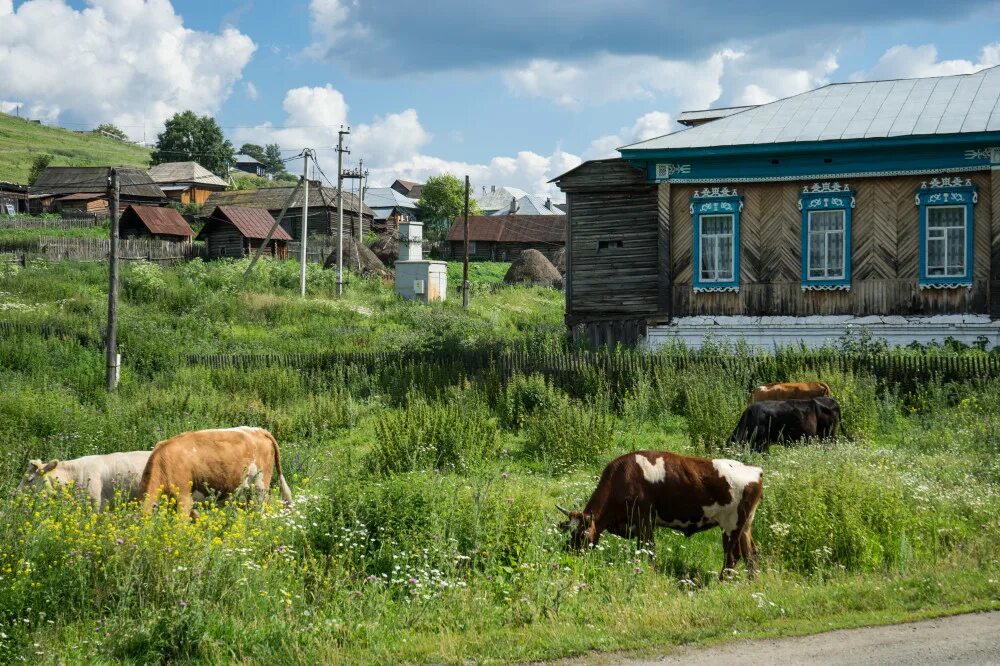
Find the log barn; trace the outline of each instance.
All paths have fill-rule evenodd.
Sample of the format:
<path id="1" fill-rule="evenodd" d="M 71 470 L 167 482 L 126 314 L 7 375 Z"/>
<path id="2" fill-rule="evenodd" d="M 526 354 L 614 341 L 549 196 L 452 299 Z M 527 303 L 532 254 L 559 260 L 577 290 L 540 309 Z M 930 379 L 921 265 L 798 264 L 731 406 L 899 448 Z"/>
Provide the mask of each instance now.
<path id="1" fill-rule="evenodd" d="M 85 213 L 100 216 L 107 216 L 110 208 L 108 199 L 109 167 L 47 167 L 30 188 L 30 194 L 39 204 L 39 209 L 33 208 L 32 213 L 43 212 Z M 119 204 L 120 211 L 130 204 L 158 206 L 165 204 L 167 199 L 163 192 L 152 180 L 146 172 L 141 169 L 118 167 L 117 171 L 120 185 Z"/>
<path id="2" fill-rule="evenodd" d="M 654 348 L 673 340 L 697 347 L 710 337 L 762 347 L 803 343 L 812 346 L 834 343 L 844 334 L 864 330 L 893 344 L 943 342 L 946 338 L 1000 345 L 1000 66 L 972 74 L 918 79 L 835 84 L 759 106 L 684 114 L 697 119 L 691 128 L 620 148 L 621 158 L 586 162 L 554 180 L 567 195 L 566 322 L 576 336 L 595 344 L 642 343 Z"/>
<path id="3" fill-rule="evenodd" d="M 543 253 L 550 261 L 554 260 L 556 252 L 565 246 L 566 233 L 565 216 L 549 214 L 545 215 L 469 216 L 469 260 L 510 261 L 516 259 L 525 249 L 535 249 Z M 464 254 L 464 217 L 456 217 L 447 233 L 447 244 L 445 251 L 453 258 L 461 258 Z"/>
<path id="4" fill-rule="evenodd" d="M 219 206 L 210 212 L 203 227 L 195 239 L 207 242 L 209 258 L 241 258 L 253 254 L 262 245 L 275 221 L 268 211 L 260 208 L 244 208 L 229 206 Z M 284 229 L 278 226 L 274 231 L 263 255 L 284 259 L 288 258 L 288 242 L 293 240 Z"/>
<path id="5" fill-rule="evenodd" d="M 176 209 L 169 207 L 159 207 L 128 205 L 120 217 L 119 227 L 122 238 L 134 238 L 138 237 L 151 238 L 176 242 L 190 242 L 194 234 L 189 224 Z"/>

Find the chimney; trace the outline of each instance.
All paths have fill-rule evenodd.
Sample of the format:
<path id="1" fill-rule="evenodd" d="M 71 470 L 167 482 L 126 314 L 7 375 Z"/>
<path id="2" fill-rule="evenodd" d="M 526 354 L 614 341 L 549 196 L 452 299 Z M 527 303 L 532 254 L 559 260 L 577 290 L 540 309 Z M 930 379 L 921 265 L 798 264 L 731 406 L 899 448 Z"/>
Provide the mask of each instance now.
<path id="1" fill-rule="evenodd" d="M 509 212 L 511 215 L 515 214 L 518 208 L 516 198 L 512 197 L 509 209 Z"/>
<path id="2" fill-rule="evenodd" d="M 545 203 L 545 208 L 551 210 L 552 206 L 551 197 L 547 197 Z"/>

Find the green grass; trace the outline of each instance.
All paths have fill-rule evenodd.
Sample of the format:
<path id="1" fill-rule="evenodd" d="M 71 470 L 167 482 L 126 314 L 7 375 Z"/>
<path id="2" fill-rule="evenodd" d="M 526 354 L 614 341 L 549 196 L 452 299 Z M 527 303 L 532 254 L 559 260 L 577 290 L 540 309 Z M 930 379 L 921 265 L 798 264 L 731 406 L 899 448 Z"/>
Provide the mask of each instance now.
<path id="1" fill-rule="evenodd" d="M 106 225 L 63 229 L 53 228 L 45 228 L 33 229 L 29 228 L 19 229 L 2 228 L 2 222 L 0 222 L 0 242 L 25 242 L 36 241 L 43 237 L 66 238 L 96 238 L 105 239 L 109 237 L 110 230 Z"/>
<path id="2" fill-rule="evenodd" d="M 470 261 L 469 278 L 472 284 L 493 284 L 502 283 L 505 275 L 510 267 L 510 262 L 474 261 Z M 461 285 L 463 273 L 463 261 L 448 261 L 448 279 L 450 285 Z"/>
<path id="3" fill-rule="evenodd" d="M 471 348 L 476 349 L 558 348 L 561 293 L 516 287 L 476 296 L 468 313 L 453 302 L 431 307 L 400 301 L 381 283 L 352 280 L 343 299 L 335 300 L 326 273 L 310 272 L 310 298 L 298 299 L 295 263 L 267 262 L 246 287 L 237 282 L 241 263 L 195 263 L 166 271 L 136 263 L 123 275 L 122 336 L 126 371 L 118 394 L 103 393 L 103 354 L 94 342 L 104 303 L 101 267 L 73 263 L 41 264 L 0 274 L 0 309 L 21 320 L 49 323 L 73 334 L 43 339 L 29 331 L 4 333 L 0 349 L 0 661 L 84 662 L 485 663 L 556 658 L 599 650 L 666 651 L 677 645 L 799 633 L 1000 607 L 1000 382 L 930 383 L 910 395 L 861 373 L 819 372 L 842 398 L 858 440 L 776 447 L 766 456 L 719 448 L 718 438 L 734 421 L 743 400 L 720 399 L 750 381 L 738 371 L 663 368 L 611 379 L 594 367 L 564 376 L 519 375 L 506 384 L 491 370 L 472 375 L 420 362 L 368 369 L 213 369 L 180 363 L 183 352 Z M 229 509 L 210 511 L 196 523 L 164 512 L 146 520 L 130 505 L 97 516 L 70 496 L 8 497 L 27 461 L 147 447 L 178 431 L 240 424 L 266 426 L 276 435 L 296 501 L 290 514 Z M 564 552 L 555 505 L 583 506 L 606 459 L 640 447 L 742 459 L 764 467 L 765 494 L 754 525 L 763 571 L 757 580 L 716 581 L 722 554 L 718 530 L 685 538 L 661 529 L 652 556 L 613 536 L 585 555 Z"/>
<path id="4" fill-rule="evenodd" d="M 91 133 L 78 133 L 66 129 L 36 124 L 7 114 L 0 113 L 0 180 L 26 184 L 32 163 L 37 156 L 43 154 L 53 155 L 51 166 L 131 166 L 145 168 L 149 165 L 149 149 Z"/>

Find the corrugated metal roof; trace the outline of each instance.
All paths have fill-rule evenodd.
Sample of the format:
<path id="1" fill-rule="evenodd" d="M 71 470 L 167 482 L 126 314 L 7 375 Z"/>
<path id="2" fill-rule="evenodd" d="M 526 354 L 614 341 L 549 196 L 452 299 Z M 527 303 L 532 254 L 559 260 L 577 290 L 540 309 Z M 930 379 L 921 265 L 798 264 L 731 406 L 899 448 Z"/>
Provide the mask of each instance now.
<path id="1" fill-rule="evenodd" d="M 543 244 L 565 244 L 566 225 L 564 216 L 546 215 L 528 216 L 469 216 L 469 241 L 538 243 Z M 448 241 L 462 241 L 464 237 L 463 217 L 457 217 L 454 221 L 447 235 Z"/>
<path id="2" fill-rule="evenodd" d="M 526 195 L 515 200 L 515 210 L 512 214 L 510 210 L 510 205 L 490 214 L 493 216 L 505 216 L 514 215 L 518 216 L 537 215 L 564 215 L 564 212 L 548 200 L 551 207 L 546 207 L 546 200 L 536 196 L 530 195 Z"/>
<path id="3" fill-rule="evenodd" d="M 713 109 L 709 109 L 685 111 L 679 115 L 677 122 L 683 125 L 692 126 L 702 123 L 730 116 L 755 107 L 755 105 L 724 107 Z"/>
<path id="4" fill-rule="evenodd" d="M 234 154 L 234 160 L 236 164 L 260 164 L 262 163 L 251 156 L 240 153 Z"/>
<path id="5" fill-rule="evenodd" d="M 519 198 L 527 195 L 525 191 L 512 187 L 502 186 L 476 195 L 474 193 L 473 197 L 482 211 L 489 213 L 510 206 L 511 200 Z"/>
<path id="6" fill-rule="evenodd" d="M 164 163 L 153 166 L 148 171 L 149 176 L 154 182 L 162 184 L 185 183 L 196 183 L 202 185 L 222 187 L 227 187 L 228 183 L 193 160 L 184 162 L 176 162 Z"/>
<path id="7" fill-rule="evenodd" d="M 122 216 L 123 223 L 128 216 L 135 216 L 151 233 L 189 237 L 193 236 L 193 231 L 187 222 L 176 209 L 168 207 L 138 206 L 130 205 L 125 210 Z"/>
<path id="8" fill-rule="evenodd" d="M 262 208 L 226 206 L 218 206 L 211 213 L 207 222 L 196 238 L 201 239 L 205 238 L 207 233 L 221 223 L 228 222 L 234 225 L 244 237 L 255 240 L 261 240 L 265 238 L 276 221 L 267 210 Z M 272 240 L 282 240 L 291 241 L 291 236 L 279 225 L 272 234 Z"/>
<path id="9" fill-rule="evenodd" d="M 794 142 L 805 142 L 1000 131 L 1000 65 L 971 74 L 928 78 L 833 84 L 811 91 L 756 107 L 689 129 L 623 147 L 621 150 L 658 150 Z"/>
<path id="10" fill-rule="evenodd" d="M 372 188 L 365 189 L 365 204 L 370 206 L 374 209 L 392 207 L 404 208 L 410 210 L 417 210 L 417 201 L 408 197 L 389 187 Z"/>

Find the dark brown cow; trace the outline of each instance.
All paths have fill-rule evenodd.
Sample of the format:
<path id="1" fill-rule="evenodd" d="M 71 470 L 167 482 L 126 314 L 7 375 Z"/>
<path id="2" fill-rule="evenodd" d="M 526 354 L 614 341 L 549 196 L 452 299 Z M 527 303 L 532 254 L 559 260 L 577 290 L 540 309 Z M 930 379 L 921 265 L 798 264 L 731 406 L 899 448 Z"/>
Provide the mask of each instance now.
<path id="1" fill-rule="evenodd" d="M 751 531 L 754 514 L 762 496 L 762 469 L 727 459 L 707 459 L 653 451 L 638 451 L 613 459 L 605 468 L 598 485 L 583 511 L 569 511 L 558 507 L 569 519 L 562 527 L 570 532 L 570 546 L 577 549 L 595 545 L 604 531 L 623 537 L 634 537 L 640 542 L 651 542 L 655 526 L 665 526 L 682 532 L 687 536 L 718 526 L 723 532 L 724 565 L 720 578 L 743 558 L 751 575 L 756 571 L 756 551 Z"/>
<path id="2" fill-rule="evenodd" d="M 813 437 L 826 438 L 835 436 L 839 427 L 844 435 L 839 404 L 833 397 L 818 397 L 807 400 L 759 401 L 751 404 L 744 411 L 728 442 L 734 444 L 748 444 L 754 452 L 767 452 L 771 443 L 780 442 L 790 442 Z"/>
<path id="3" fill-rule="evenodd" d="M 831 396 L 830 387 L 825 382 L 812 381 L 810 382 L 795 382 L 775 383 L 758 386 L 751 391 L 750 403 L 768 400 L 779 400 L 808 399 L 816 397 Z"/>

